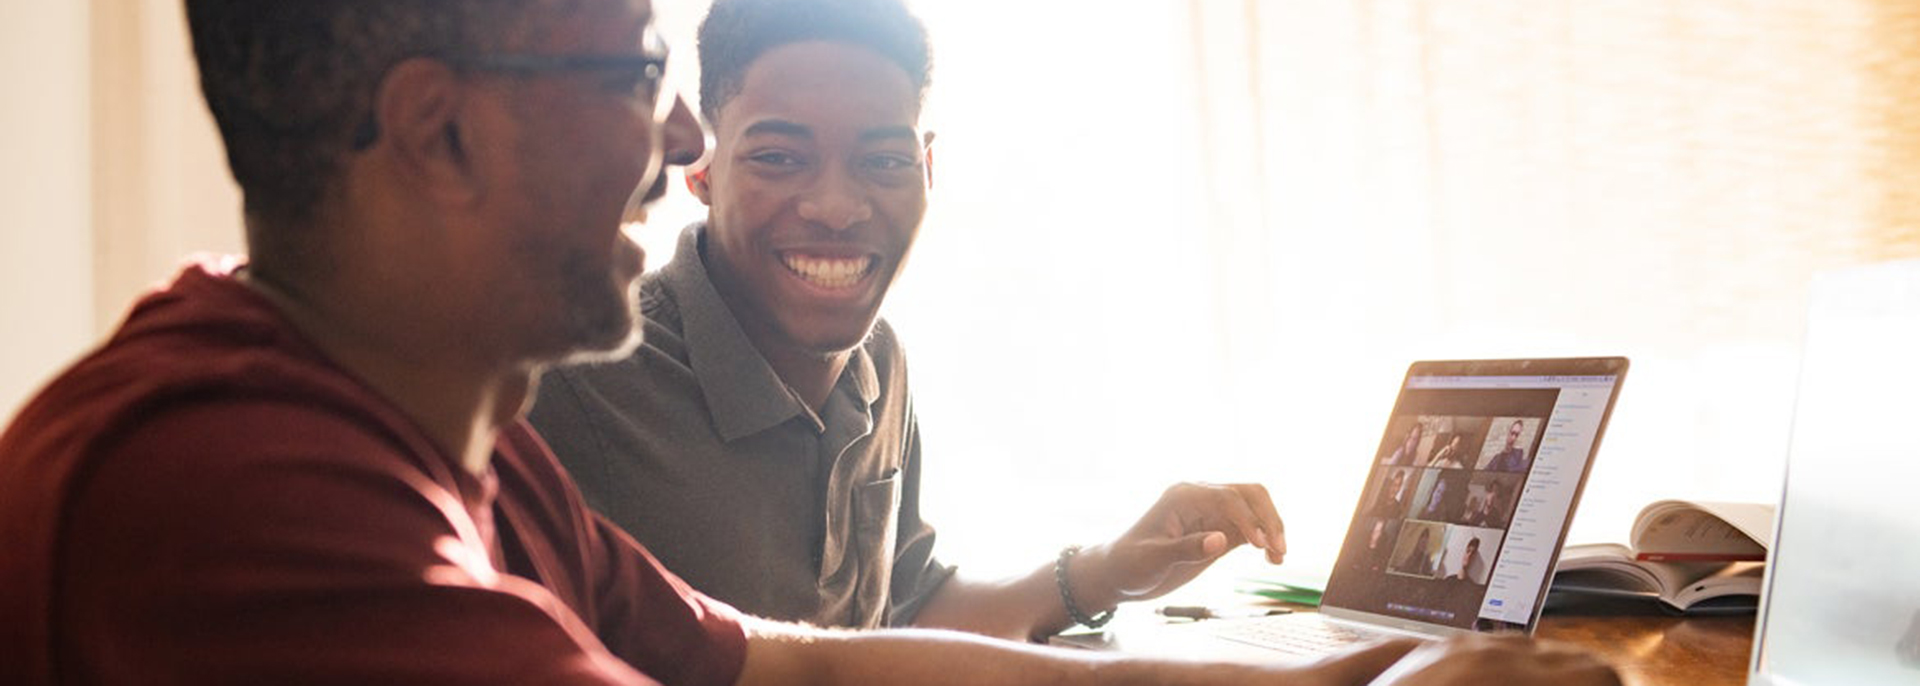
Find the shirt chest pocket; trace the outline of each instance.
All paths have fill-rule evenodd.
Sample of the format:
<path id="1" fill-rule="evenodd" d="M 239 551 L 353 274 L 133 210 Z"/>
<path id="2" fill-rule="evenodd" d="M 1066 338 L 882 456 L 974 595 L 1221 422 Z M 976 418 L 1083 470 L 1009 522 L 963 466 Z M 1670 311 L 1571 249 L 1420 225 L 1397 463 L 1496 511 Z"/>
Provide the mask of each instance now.
<path id="1" fill-rule="evenodd" d="M 855 492 L 853 512 L 854 527 L 865 564 L 876 565 L 883 576 L 890 571 L 898 525 L 897 511 L 901 494 L 902 480 L 898 469 L 892 469 L 881 479 L 861 484 Z"/>

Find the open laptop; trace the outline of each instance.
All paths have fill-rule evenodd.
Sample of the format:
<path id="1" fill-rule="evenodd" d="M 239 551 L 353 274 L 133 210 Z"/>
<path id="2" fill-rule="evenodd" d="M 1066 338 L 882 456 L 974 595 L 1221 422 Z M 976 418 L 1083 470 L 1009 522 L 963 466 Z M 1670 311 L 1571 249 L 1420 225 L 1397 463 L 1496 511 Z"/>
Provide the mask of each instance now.
<path id="1" fill-rule="evenodd" d="M 1318 613 L 1203 623 L 1213 636 L 1247 646 L 1305 656 L 1323 654 L 1382 633 L 1434 637 L 1469 631 L 1534 630 L 1561 546 L 1628 367 L 1626 358 L 1602 358 L 1415 362 L 1410 366 L 1372 464 L 1340 555 L 1328 581 Z"/>
<path id="2" fill-rule="evenodd" d="M 1920 260 L 1849 269 L 1822 275 L 1814 284 L 1789 451 L 1787 474 L 1756 634 L 1749 684 L 1756 686 L 1920 684 L 1920 513 L 1914 508 L 1920 485 L 1920 355 Z"/>

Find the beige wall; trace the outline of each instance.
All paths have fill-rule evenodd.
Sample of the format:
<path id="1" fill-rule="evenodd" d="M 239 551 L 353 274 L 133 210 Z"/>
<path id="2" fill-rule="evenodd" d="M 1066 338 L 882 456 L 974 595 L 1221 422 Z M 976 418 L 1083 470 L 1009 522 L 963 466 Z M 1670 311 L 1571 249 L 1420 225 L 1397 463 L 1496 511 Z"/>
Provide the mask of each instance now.
<path id="1" fill-rule="evenodd" d="M 92 304 L 97 331 L 109 332 L 124 314 L 129 301 L 153 283 L 170 277 L 184 258 L 196 252 L 238 252 L 242 250 L 239 195 L 227 172 L 217 131 L 199 95 L 181 3 L 146 0 L 93 0 L 94 72 L 93 166 L 95 299 Z"/>
<path id="2" fill-rule="evenodd" d="M 131 300 L 149 283 L 168 277 L 183 256 L 199 251 L 234 252 L 241 248 L 237 193 L 224 170 L 216 133 L 198 97 L 179 3 L 144 0 L 93 0 L 89 2 L 9 2 L 0 5 L 0 92 L 16 94 L 0 112 L 0 216 L 0 322 L 5 322 L 6 342 L 0 349 L 0 416 L 10 416 L 28 394 L 113 327 Z"/>
<path id="3" fill-rule="evenodd" d="M 9 103 L 0 109 L 0 190 L 0 322 L 4 322 L 5 342 L 0 347 L 0 411 L 10 417 L 21 396 L 45 380 L 54 368 L 71 357 L 94 335 L 88 159 L 88 6 L 73 2 L 0 2 L 0 91 L 9 94 Z"/>

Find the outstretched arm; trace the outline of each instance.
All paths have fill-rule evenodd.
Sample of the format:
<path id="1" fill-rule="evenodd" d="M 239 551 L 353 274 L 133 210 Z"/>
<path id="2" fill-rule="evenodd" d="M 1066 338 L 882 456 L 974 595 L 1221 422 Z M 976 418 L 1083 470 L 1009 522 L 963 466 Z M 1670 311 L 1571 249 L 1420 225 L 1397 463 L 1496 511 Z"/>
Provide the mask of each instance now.
<path id="1" fill-rule="evenodd" d="M 906 684 L 930 686 L 988 684 L 1004 685 L 1161 684 L 1172 686 L 1214 684 L 1269 684 L 1293 686 L 1329 686 L 1367 683 L 1415 646 L 1409 642 L 1384 643 L 1309 664 L 1198 663 L 1091 651 L 1054 648 L 1002 641 L 960 632 L 916 629 L 868 631 L 838 631 L 769 622 L 749 624 L 749 649 L 739 686 L 783 685 L 824 686 L 838 684 Z"/>
<path id="2" fill-rule="evenodd" d="M 1131 684 L 1270 686 L 1467 686 L 1495 683 L 1505 686 L 1620 686 L 1614 671 L 1583 652 L 1518 636 L 1469 635 L 1442 642 L 1419 645 L 1405 640 L 1364 646 L 1311 663 L 1208 663 L 1044 647 L 1005 642 L 962 633 L 930 630 L 828 631 L 768 622 L 749 625 L 750 641 L 740 686 L 863 684 L 906 684 L 933 686 L 952 684 L 1048 685 Z"/>
<path id="3" fill-rule="evenodd" d="M 1088 547 L 1072 557 L 1065 572 L 1079 610 L 1093 616 L 1122 602 L 1155 598 L 1186 584 L 1232 548 L 1245 543 L 1262 549 L 1271 563 L 1280 564 L 1285 554 L 1284 527 L 1265 488 L 1254 484 L 1225 485 L 1182 483 L 1171 486 L 1132 528 L 1110 542 Z M 958 573 L 946 582 L 913 621 L 916 626 L 958 629 L 1010 639 L 1033 639 L 1050 635 L 1071 625 L 1055 579 L 1056 561 L 1050 561 L 1024 576 L 999 581 L 977 580 Z"/>

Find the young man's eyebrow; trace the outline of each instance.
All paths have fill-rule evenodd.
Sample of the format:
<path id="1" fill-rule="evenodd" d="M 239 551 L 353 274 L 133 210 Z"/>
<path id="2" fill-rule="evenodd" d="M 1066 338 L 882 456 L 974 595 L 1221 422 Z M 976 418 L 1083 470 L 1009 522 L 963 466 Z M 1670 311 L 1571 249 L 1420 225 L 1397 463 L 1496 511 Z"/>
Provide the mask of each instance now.
<path id="1" fill-rule="evenodd" d="M 813 139 L 813 132 L 809 127 L 795 122 L 777 119 L 770 119 L 757 122 L 747 127 L 742 136 L 769 135 L 776 135 Z"/>
<path id="2" fill-rule="evenodd" d="M 918 142 L 919 134 L 914 128 L 907 126 L 884 126 L 865 130 L 860 133 L 859 140 L 864 143 L 890 139 L 905 139 L 911 142 Z"/>

